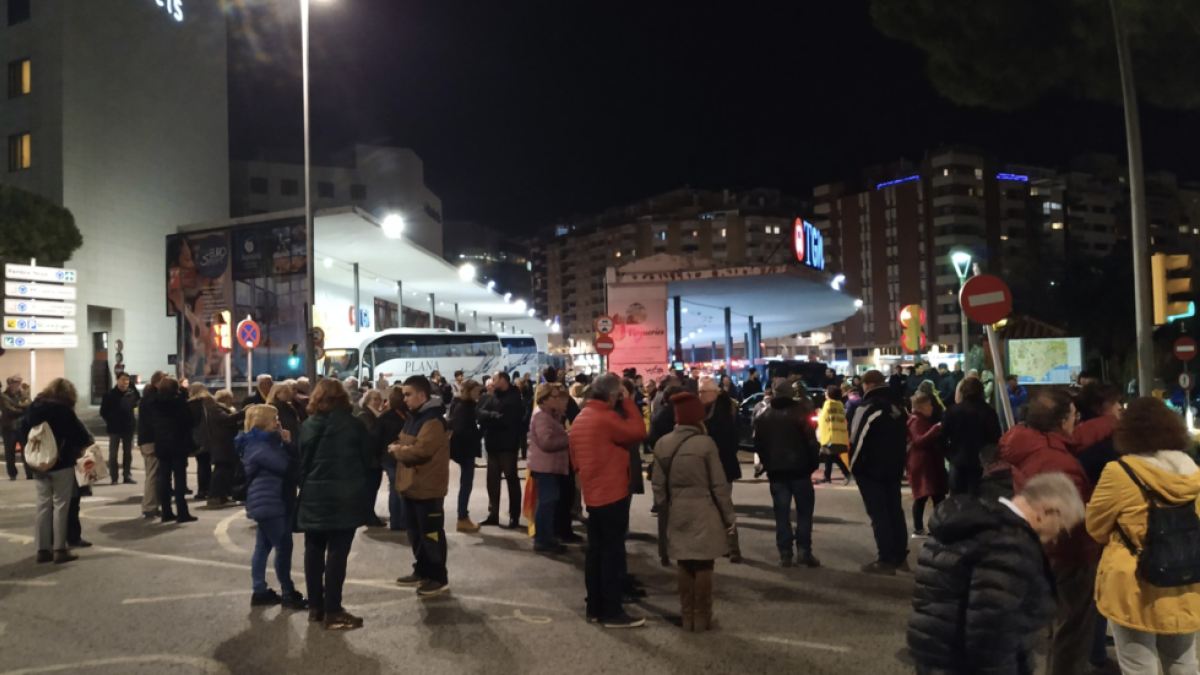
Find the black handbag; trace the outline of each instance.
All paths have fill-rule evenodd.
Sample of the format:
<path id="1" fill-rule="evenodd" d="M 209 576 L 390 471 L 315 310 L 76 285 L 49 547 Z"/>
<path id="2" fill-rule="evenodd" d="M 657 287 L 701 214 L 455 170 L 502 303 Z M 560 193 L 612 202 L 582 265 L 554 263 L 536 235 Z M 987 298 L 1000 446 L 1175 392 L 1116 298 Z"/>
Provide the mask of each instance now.
<path id="1" fill-rule="evenodd" d="M 1142 547 L 1139 551 L 1124 529 L 1117 525 L 1117 532 L 1128 550 L 1137 560 L 1137 576 L 1150 585 L 1161 588 L 1172 588 L 1200 583 L 1200 521 L 1194 501 L 1179 504 L 1168 501 L 1138 478 L 1125 462 L 1119 458 L 1118 462 L 1147 499 L 1149 509 L 1146 534 Z"/>

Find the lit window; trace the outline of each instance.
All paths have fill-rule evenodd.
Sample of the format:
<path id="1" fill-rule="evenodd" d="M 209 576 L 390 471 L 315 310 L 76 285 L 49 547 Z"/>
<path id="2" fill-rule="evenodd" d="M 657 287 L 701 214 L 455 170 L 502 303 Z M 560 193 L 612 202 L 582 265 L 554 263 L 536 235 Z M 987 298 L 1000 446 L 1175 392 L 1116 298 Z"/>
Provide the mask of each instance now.
<path id="1" fill-rule="evenodd" d="M 766 234 L 770 234 L 772 230 L 771 226 L 767 225 L 769 226 L 765 226 L 764 230 Z"/>
<path id="2" fill-rule="evenodd" d="M 1184 234 L 1188 233 L 1188 229 L 1190 229 L 1186 226 L 1179 226 L 1179 232 Z"/>
<path id="3" fill-rule="evenodd" d="M 29 169 L 31 165 L 31 135 L 27 133 L 15 135 L 9 137 L 9 171 L 15 171 Z"/>
<path id="4" fill-rule="evenodd" d="M 975 168 L 975 176 L 977 180 L 981 180 L 983 177 L 983 173 L 982 169 L 977 168 L 976 170 Z"/>
<path id="5" fill-rule="evenodd" d="M 615 257 L 618 258 L 620 258 L 622 254 L 619 251 L 615 253 Z"/>
<path id="6" fill-rule="evenodd" d="M 781 230 L 779 226 L 775 226 L 773 232 L 777 235 L 781 233 Z"/>
<path id="7" fill-rule="evenodd" d="M 31 63 L 29 59 L 21 59 L 10 63 L 8 70 L 8 98 L 15 98 L 30 94 L 31 92 Z"/>
<path id="8" fill-rule="evenodd" d="M 949 168 L 945 168 L 943 171 L 943 176 L 948 176 L 950 175 L 950 171 Z"/>
<path id="9" fill-rule="evenodd" d="M 1064 224 L 1061 222 L 1055 222 L 1051 223 L 1051 229 L 1054 230 L 1060 230 L 1064 229 Z"/>
<path id="10" fill-rule="evenodd" d="M 1039 188 L 1035 187 L 1031 187 L 1031 196 L 1039 196 Z"/>
<path id="11" fill-rule="evenodd" d="M 1006 235 L 1001 235 L 1000 238 L 1001 241 L 1008 241 L 1009 237 Z"/>
<path id="12" fill-rule="evenodd" d="M 725 228 L 723 228 L 722 230 L 721 228 L 720 235 L 723 238 L 727 237 L 726 236 L 726 232 L 727 232 Z"/>

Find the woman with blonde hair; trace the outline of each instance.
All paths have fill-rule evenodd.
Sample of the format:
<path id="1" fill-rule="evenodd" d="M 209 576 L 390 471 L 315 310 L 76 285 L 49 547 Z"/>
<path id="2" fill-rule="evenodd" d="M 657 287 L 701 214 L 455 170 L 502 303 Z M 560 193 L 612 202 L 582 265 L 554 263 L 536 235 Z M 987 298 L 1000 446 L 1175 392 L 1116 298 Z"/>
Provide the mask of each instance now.
<path id="1" fill-rule="evenodd" d="M 294 405 L 295 397 L 295 385 L 287 382 L 274 383 L 265 402 L 276 408 L 281 427 L 289 432 L 294 439 L 299 437 L 301 426 L 300 416 Z"/>
<path id="2" fill-rule="evenodd" d="M 78 394 L 73 384 L 64 378 L 55 378 L 33 401 L 17 432 L 17 441 L 25 449 L 31 429 L 45 423 L 53 434 L 58 451 L 57 461 L 44 471 L 33 471 L 37 494 L 37 507 L 35 525 L 35 539 L 38 563 L 66 563 L 78 558 L 68 551 L 68 522 L 71 501 L 77 492 L 74 467 L 82 451 L 91 445 L 92 437 L 74 412 Z"/>
<path id="3" fill-rule="evenodd" d="M 342 604 L 342 589 L 346 573 L 346 564 L 357 528 L 367 524 L 368 514 L 366 507 L 372 461 L 376 454 L 376 446 L 363 424 L 353 417 L 349 393 L 338 381 L 326 378 L 317 384 L 309 401 L 308 410 L 310 416 L 302 425 L 300 437 L 301 476 L 296 518 L 296 530 L 305 533 L 305 574 L 308 590 L 311 621 L 321 621 L 328 630 L 354 629 L 362 626 L 363 620 L 344 611 Z"/>

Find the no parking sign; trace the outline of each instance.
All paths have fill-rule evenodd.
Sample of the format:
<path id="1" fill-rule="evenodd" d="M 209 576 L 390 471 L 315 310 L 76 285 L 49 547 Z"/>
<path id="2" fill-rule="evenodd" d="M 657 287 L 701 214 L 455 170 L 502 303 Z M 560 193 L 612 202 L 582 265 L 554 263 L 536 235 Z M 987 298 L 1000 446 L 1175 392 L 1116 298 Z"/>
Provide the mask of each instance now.
<path id="1" fill-rule="evenodd" d="M 236 333 L 238 343 L 246 350 L 254 350 L 261 342 L 261 332 L 257 323 L 251 319 L 247 318 L 238 324 Z"/>

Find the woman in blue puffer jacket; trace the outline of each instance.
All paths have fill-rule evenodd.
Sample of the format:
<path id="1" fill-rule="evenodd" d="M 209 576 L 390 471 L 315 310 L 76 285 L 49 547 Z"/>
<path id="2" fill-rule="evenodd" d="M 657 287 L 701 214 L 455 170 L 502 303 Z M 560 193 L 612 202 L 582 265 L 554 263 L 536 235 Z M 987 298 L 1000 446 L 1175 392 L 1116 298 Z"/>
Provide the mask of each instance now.
<path id="1" fill-rule="evenodd" d="M 298 464 L 298 456 L 288 431 L 281 429 L 276 408 L 269 405 L 253 405 L 246 410 L 246 431 L 236 438 L 235 445 L 243 460 L 248 486 L 246 505 L 247 516 L 257 522 L 257 538 L 252 560 L 251 574 L 253 587 L 251 606 L 266 606 L 280 604 L 289 609 L 302 610 L 307 608 L 307 601 L 295 587 L 290 575 L 293 544 L 292 523 L 295 506 L 295 476 Z M 273 548 L 275 552 L 275 571 L 282 590 L 282 596 L 269 588 L 265 579 L 267 558 Z"/>

